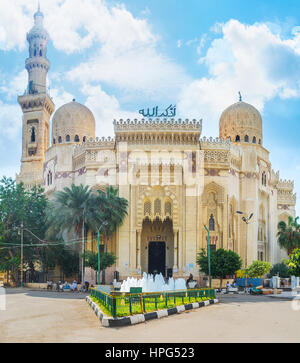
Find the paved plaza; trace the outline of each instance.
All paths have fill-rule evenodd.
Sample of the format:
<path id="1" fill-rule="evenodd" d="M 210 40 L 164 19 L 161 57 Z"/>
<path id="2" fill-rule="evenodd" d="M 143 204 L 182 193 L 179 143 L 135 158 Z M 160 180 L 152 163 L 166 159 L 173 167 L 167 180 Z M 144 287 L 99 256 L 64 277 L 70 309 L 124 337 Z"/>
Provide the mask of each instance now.
<path id="1" fill-rule="evenodd" d="M 229 295 L 219 297 L 221 303 L 209 307 L 186 312 L 179 315 L 152 321 L 138 325 L 115 329 L 102 327 L 99 321 L 86 302 L 83 294 L 63 293 L 14 289 L 8 289 L 6 296 L 6 311 L 0 311 L 0 342 L 109 342 L 113 343 L 122 342 L 168 342 L 173 343 L 218 342 L 300 342 L 300 308 L 297 312 L 292 306 L 292 302 L 261 296 Z"/>

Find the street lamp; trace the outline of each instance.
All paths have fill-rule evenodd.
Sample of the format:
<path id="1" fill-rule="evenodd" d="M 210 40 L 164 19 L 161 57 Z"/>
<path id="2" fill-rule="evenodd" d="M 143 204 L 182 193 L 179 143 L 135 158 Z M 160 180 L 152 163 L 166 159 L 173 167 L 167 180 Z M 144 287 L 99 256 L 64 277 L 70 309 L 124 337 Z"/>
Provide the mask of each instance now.
<path id="1" fill-rule="evenodd" d="M 247 251 L 248 235 L 248 230 L 247 225 L 248 225 L 250 220 L 253 216 L 253 213 L 251 213 L 248 217 L 243 216 L 242 219 L 242 220 L 246 225 L 246 248 L 245 265 L 246 269 L 248 264 L 247 257 Z M 243 215 L 245 214 L 241 211 L 236 211 L 237 214 Z M 247 286 L 247 276 L 246 274 L 245 283 L 245 289 Z"/>
<path id="2" fill-rule="evenodd" d="M 24 256 L 23 249 L 23 236 L 24 226 L 22 221 L 20 228 L 21 242 L 21 288 L 23 288 L 23 254 Z"/>
<path id="3" fill-rule="evenodd" d="M 209 278 L 209 288 L 211 288 L 211 272 L 210 257 L 210 241 L 209 230 L 206 226 L 205 224 L 204 227 L 206 230 L 208 234 L 208 262 Z"/>
<path id="4" fill-rule="evenodd" d="M 103 227 L 104 226 L 108 225 L 108 222 L 106 221 L 104 221 L 99 227 L 97 231 L 98 233 L 98 277 L 97 281 L 100 286 L 100 232 Z"/>

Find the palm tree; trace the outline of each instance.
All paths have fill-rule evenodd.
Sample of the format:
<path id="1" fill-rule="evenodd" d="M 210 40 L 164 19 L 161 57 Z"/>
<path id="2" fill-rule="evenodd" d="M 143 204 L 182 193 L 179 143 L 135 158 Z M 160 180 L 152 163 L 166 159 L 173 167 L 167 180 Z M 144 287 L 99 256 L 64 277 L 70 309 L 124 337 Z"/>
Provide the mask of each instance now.
<path id="1" fill-rule="evenodd" d="M 111 186 L 107 187 L 105 192 L 98 190 L 97 200 L 100 210 L 100 220 L 108 222 L 103 227 L 101 232 L 104 238 L 104 251 L 107 252 L 107 241 L 109 237 L 111 237 L 122 224 L 124 220 L 127 215 L 128 201 L 124 198 L 119 197 L 118 193 L 118 189 Z M 105 279 L 105 274 L 103 278 Z"/>
<path id="2" fill-rule="evenodd" d="M 278 242 L 281 248 L 283 248 L 287 251 L 288 255 L 296 248 L 300 248 L 300 226 L 298 222 L 299 217 L 294 218 L 290 216 L 288 218 L 288 223 L 287 225 L 284 221 L 280 221 L 278 224 L 278 231 L 277 235 L 278 239 Z"/>
<path id="3" fill-rule="evenodd" d="M 85 231 L 89 229 L 95 231 L 99 223 L 99 210 L 97 206 L 97 200 L 96 196 L 88 186 L 76 186 L 72 184 L 71 188 L 65 187 L 63 191 L 59 191 L 54 194 L 55 198 L 48 211 L 48 227 L 47 231 L 48 235 L 56 235 L 56 237 L 61 238 L 64 232 L 74 230 L 82 240 L 81 245 L 82 253 L 81 262 L 80 260 L 82 283 L 84 278 L 84 251 Z"/>

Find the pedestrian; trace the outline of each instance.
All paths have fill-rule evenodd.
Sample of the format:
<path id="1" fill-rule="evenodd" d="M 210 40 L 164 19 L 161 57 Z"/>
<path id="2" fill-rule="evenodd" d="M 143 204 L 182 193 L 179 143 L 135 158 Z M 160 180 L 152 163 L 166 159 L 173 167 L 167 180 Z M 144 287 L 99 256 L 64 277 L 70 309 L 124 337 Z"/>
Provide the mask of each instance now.
<path id="1" fill-rule="evenodd" d="M 53 286 L 53 282 L 51 281 L 47 281 L 47 290 L 52 290 Z"/>
<path id="2" fill-rule="evenodd" d="M 228 293 L 230 288 L 231 288 L 230 282 L 228 281 L 227 280 L 226 287 L 226 292 Z"/>
<path id="3" fill-rule="evenodd" d="M 73 292 L 77 290 L 77 282 L 75 279 L 72 284 L 72 290 Z"/>
<path id="4" fill-rule="evenodd" d="M 190 272 L 189 278 L 188 278 L 186 283 L 187 285 L 187 287 L 189 283 L 193 281 L 193 276 Z"/>

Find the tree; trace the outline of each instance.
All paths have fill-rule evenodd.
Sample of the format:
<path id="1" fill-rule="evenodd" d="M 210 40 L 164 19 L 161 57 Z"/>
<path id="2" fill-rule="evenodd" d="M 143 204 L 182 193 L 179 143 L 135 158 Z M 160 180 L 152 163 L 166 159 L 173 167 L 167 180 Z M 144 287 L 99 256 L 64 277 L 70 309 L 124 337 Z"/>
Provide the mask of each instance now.
<path id="1" fill-rule="evenodd" d="M 89 229 L 95 231 L 99 223 L 100 218 L 98 205 L 96 197 L 92 190 L 87 186 L 80 185 L 79 187 L 72 184 L 71 188 L 65 187 L 63 191 L 59 191 L 54 194 L 55 199 L 50 205 L 47 212 L 48 217 L 47 222 L 48 227 L 47 232 L 47 236 L 56 236 L 56 238 L 61 239 L 65 231 L 75 231 L 81 240 L 81 249 L 83 253 L 84 251 L 85 232 Z M 80 262 L 82 273 L 81 279 L 84 279 L 83 272 L 84 259 L 82 258 Z"/>
<path id="2" fill-rule="evenodd" d="M 300 248 L 295 248 L 291 254 L 289 255 L 289 259 L 285 259 L 284 261 L 287 265 L 289 269 L 290 274 L 296 276 L 300 276 Z"/>
<path id="3" fill-rule="evenodd" d="M 48 236 L 54 236 L 61 240 L 64 232 L 75 230 L 82 241 L 81 266 L 83 271 L 84 259 L 84 236 L 88 231 L 97 232 L 100 225 L 102 225 L 101 233 L 104 237 L 105 243 L 105 248 L 107 245 L 107 241 L 122 223 L 127 213 L 127 208 L 128 204 L 127 200 L 118 196 L 118 190 L 112 187 L 108 187 L 105 192 L 99 190 L 98 193 L 94 193 L 88 186 L 76 186 L 73 184 L 70 188 L 66 188 L 62 191 L 56 192 L 54 201 L 51 203 L 47 213 L 48 217 L 47 221 L 48 228 L 47 230 Z"/>
<path id="4" fill-rule="evenodd" d="M 290 216 L 288 217 L 288 221 L 287 225 L 284 221 L 280 221 L 278 224 L 278 231 L 277 235 L 278 239 L 278 242 L 281 248 L 283 248 L 287 251 L 288 255 L 294 250 L 292 249 L 299 248 L 300 246 L 300 226 L 298 222 L 299 217 L 294 218 Z"/>
<path id="5" fill-rule="evenodd" d="M 273 266 L 270 271 L 268 275 L 270 277 L 274 276 L 278 274 L 280 278 L 286 278 L 290 277 L 290 274 L 288 266 L 283 262 L 273 265 Z"/>
<path id="6" fill-rule="evenodd" d="M 54 193 L 54 200 L 50 205 L 47 211 L 47 227 L 48 225 L 47 234 L 53 236 L 54 234 L 58 238 L 62 238 L 64 232 L 75 230 L 79 237 L 82 237 L 83 227 L 93 230 L 95 230 L 98 224 L 99 217 L 97 209 L 97 202 L 95 196 L 92 191 L 88 186 L 76 186 L 72 184 L 71 188 L 66 187 L 61 191 Z"/>
<path id="7" fill-rule="evenodd" d="M 107 238 L 112 236 L 118 228 L 120 226 L 121 226 L 124 220 L 127 215 L 128 201 L 124 198 L 118 197 L 118 189 L 111 186 L 107 188 L 105 192 L 98 190 L 98 202 L 100 209 L 101 220 L 107 222 L 107 224 L 103 226 L 101 233 L 107 241 Z"/>
<path id="8" fill-rule="evenodd" d="M 104 252 L 100 254 L 100 270 L 103 271 L 107 268 L 115 264 L 117 257 L 112 253 L 108 252 Z M 86 265 L 90 267 L 96 271 L 98 271 L 98 253 L 94 253 L 90 251 L 87 251 L 85 255 L 86 261 Z"/>
<path id="9" fill-rule="evenodd" d="M 97 199 L 100 210 L 100 215 L 101 223 L 106 222 L 101 231 L 101 233 L 104 237 L 104 251 L 107 252 L 107 241 L 109 237 L 111 237 L 122 224 L 124 220 L 127 215 L 128 201 L 124 198 L 119 197 L 118 193 L 118 189 L 111 186 L 107 188 L 105 192 L 98 190 L 98 195 Z M 105 283 L 105 273 L 103 273 L 103 283 Z M 105 271 L 105 269 L 102 270 Z"/>
<path id="10" fill-rule="evenodd" d="M 230 250 L 219 249 L 215 251 L 211 251 L 210 255 L 211 267 L 211 275 L 216 278 L 220 278 L 220 287 L 221 289 L 223 280 L 226 276 L 235 274 L 242 266 L 242 261 L 239 255 L 234 252 Z M 209 271 L 208 266 L 208 258 L 206 250 L 202 249 L 202 251 L 198 254 L 197 259 L 197 263 L 200 267 L 200 271 L 208 275 Z"/>
<path id="11" fill-rule="evenodd" d="M 254 261 L 249 267 L 245 269 L 245 272 L 248 277 L 253 278 L 260 276 L 263 276 L 269 272 L 272 266 L 271 263 L 262 261 Z"/>
<path id="12" fill-rule="evenodd" d="M 17 184 L 13 179 L 4 177 L 0 182 L 0 227 L 1 231 L 0 250 L 0 270 L 11 271 L 14 281 L 18 282 L 18 273 L 20 269 L 20 233 L 21 225 L 24 226 L 23 232 L 24 240 L 24 255 L 23 264 L 24 268 L 30 270 L 33 275 L 35 266 L 42 263 L 45 256 L 42 243 L 45 233 L 45 222 L 46 218 L 45 211 L 48 203 L 47 199 L 43 193 L 43 189 L 39 187 L 34 187 L 29 190 L 25 189 L 23 184 Z"/>

